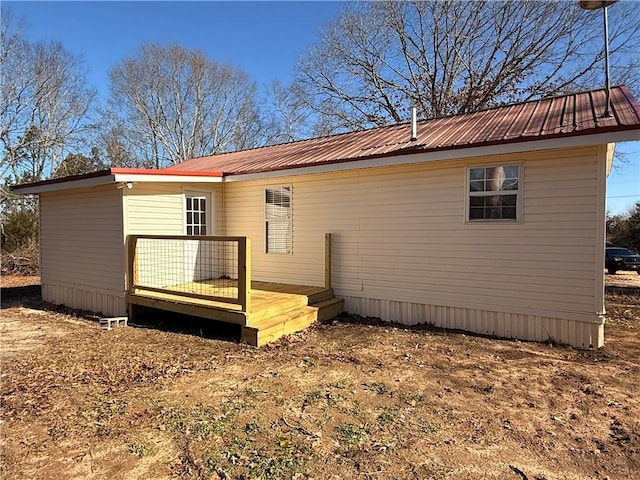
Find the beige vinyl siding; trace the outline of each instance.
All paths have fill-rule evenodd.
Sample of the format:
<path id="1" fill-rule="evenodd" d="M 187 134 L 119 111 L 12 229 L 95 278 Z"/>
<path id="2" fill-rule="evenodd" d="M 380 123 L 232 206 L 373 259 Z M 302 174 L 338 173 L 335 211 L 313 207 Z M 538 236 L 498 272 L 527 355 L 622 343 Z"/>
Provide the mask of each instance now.
<path id="1" fill-rule="evenodd" d="M 229 182 L 224 185 L 227 233 L 231 235 L 250 235 L 253 243 L 253 274 L 255 279 L 314 285 L 323 285 L 323 236 L 326 231 L 333 234 L 333 287 L 337 294 L 347 299 L 347 305 L 389 320 L 400 320 L 398 309 L 424 308 L 415 305 L 465 309 L 463 315 L 486 315 L 491 312 L 525 315 L 529 318 L 567 319 L 601 324 L 602 305 L 597 293 L 602 287 L 602 268 L 594 268 L 598 252 L 604 245 L 598 231 L 604 204 L 602 186 L 606 162 L 596 146 L 479 158 L 463 161 L 451 161 L 241 182 Z M 466 222 L 467 167 L 515 163 L 520 164 L 523 201 L 522 222 Z M 269 187 L 292 185 L 293 255 L 264 254 L 264 188 Z M 363 302 L 387 302 L 387 307 L 363 308 Z M 425 316 L 415 315 L 417 321 L 427 321 Z M 391 301 L 406 307 L 389 307 Z"/>
<path id="2" fill-rule="evenodd" d="M 113 185 L 40 194 L 40 213 L 41 270 L 43 297 L 45 301 L 114 316 L 124 315 L 127 309 L 124 296 L 125 262 L 123 242 L 122 203 L 121 192 Z"/>
<path id="3" fill-rule="evenodd" d="M 208 235 L 221 235 L 223 214 L 222 203 L 222 189 L 220 185 L 202 184 L 155 183 L 134 184 L 132 189 L 127 190 L 124 202 L 125 220 L 125 230 L 127 234 L 148 235 L 185 235 L 185 195 L 189 193 L 198 194 L 209 194 L 211 201 L 208 206 L 209 222 L 213 221 L 213 225 L 208 225 Z M 209 270 L 208 274 L 203 273 L 208 269 L 216 269 L 210 260 L 213 255 L 207 245 L 199 245 L 194 242 L 181 243 L 173 242 L 170 257 L 158 264 L 158 257 L 145 256 L 152 253 L 146 249 L 154 249 L 153 245 L 140 240 L 137 251 L 140 255 L 139 284 L 152 287 L 164 287 L 194 280 L 189 275 L 187 264 L 197 262 L 199 272 L 202 278 L 211 278 L 216 276 L 214 270 Z M 191 248 L 199 251 L 185 252 Z"/>
<path id="4" fill-rule="evenodd" d="M 199 192 L 211 194 L 215 232 L 209 234 L 223 235 L 223 209 L 222 188 L 220 184 L 198 184 L 160 183 L 140 183 L 133 185 L 132 189 L 125 190 L 125 234 L 184 235 L 184 227 L 185 192 Z"/>

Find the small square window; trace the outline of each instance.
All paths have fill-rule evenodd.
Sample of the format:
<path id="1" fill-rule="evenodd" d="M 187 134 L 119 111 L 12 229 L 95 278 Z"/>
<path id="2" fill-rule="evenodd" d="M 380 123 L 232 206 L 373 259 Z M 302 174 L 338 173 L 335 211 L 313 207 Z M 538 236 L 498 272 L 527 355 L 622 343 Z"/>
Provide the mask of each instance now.
<path id="1" fill-rule="evenodd" d="M 468 200 L 467 221 L 519 221 L 519 210 L 518 205 L 521 194 L 520 189 L 520 165 L 507 165 L 503 166 L 479 167 L 468 168 Z"/>

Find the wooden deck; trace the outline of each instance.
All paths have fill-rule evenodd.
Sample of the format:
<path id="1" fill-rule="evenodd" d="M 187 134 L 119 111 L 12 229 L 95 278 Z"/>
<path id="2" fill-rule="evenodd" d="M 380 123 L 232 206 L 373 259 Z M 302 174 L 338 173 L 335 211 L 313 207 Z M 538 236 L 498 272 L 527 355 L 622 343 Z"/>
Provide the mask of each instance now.
<path id="1" fill-rule="evenodd" d="M 152 291 L 141 288 L 135 289 L 127 295 L 127 302 L 131 305 L 138 305 L 225 322 L 235 323 L 242 326 L 242 341 L 255 346 L 261 346 L 280 337 L 306 328 L 317 320 L 328 320 L 343 311 L 343 301 L 334 297 L 330 288 L 252 281 L 250 293 L 251 297 L 250 310 L 243 313 L 241 305 L 211 300 L 203 297 L 218 297 L 229 294 L 230 289 L 237 288 L 237 284 L 232 280 L 203 280 L 173 286 L 175 293 Z M 181 294 L 192 294 L 197 292 L 198 298 Z M 130 314 L 135 310 L 130 308 Z"/>

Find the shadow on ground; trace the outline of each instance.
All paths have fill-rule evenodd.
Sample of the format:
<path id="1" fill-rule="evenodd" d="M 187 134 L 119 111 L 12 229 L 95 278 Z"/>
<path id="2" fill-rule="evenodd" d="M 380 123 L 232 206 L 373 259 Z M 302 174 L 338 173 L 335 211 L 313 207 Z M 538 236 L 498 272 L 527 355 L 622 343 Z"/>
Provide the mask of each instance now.
<path id="1" fill-rule="evenodd" d="M 128 325 L 132 327 L 153 329 L 168 332 L 185 334 L 205 338 L 239 342 L 241 337 L 241 329 L 239 325 L 220 322 L 202 318 L 174 313 L 151 308 L 145 308 L 136 312 L 136 322 Z M 91 312 L 74 309 L 61 305 L 55 305 L 41 300 L 41 285 L 27 285 L 29 286 L 5 287 L 1 288 L 1 305 L 2 309 L 23 307 L 43 311 L 62 313 L 96 323 L 100 322 L 101 316 Z"/>
<path id="2" fill-rule="evenodd" d="M 141 307 L 136 305 L 135 319 L 135 323 L 129 323 L 129 326 L 140 328 L 148 328 L 167 332 L 178 333 L 196 336 L 204 338 L 240 342 L 242 327 L 236 324 L 216 321 L 214 320 L 165 311 L 148 307 Z"/>
<path id="3" fill-rule="evenodd" d="M 41 302 L 41 285 L 29 285 L 27 286 L 7 287 L 3 287 L 0 294 L 1 298 L 1 304 L 2 308 L 6 308 L 14 306 L 19 306 L 23 304 L 28 304 L 30 306 L 35 303 Z"/>

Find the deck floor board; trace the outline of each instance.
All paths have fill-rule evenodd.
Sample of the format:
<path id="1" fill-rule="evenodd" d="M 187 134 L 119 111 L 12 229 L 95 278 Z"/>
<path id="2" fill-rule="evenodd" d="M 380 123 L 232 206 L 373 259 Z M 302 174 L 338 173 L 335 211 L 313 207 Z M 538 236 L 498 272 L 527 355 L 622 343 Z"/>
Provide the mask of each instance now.
<path id="1" fill-rule="evenodd" d="M 206 299 L 186 297 L 179 293 L 183 292 L 196 293 L 213 297 L 230 296 L 237 296 L 237 282 L 230 280 L 226 280 L 221 283 L 219 280 L 203 280 L 185 283 L 169 287 L 176 292 L 170 293 L 150 291 L 140 288 L 135 291 L 135 296 L 144 296 L 160 300 L 183 303 L 190 303 L 196 305 L 214 308 L 219 308 L 236 311 L 241 311 L 240 305 Z M 257 312 L 300 296 L 310 297 L 327 291 L 324 287 L 319 287 L 278 283 L 257 281 L 253 281 L 251 292 L 251 312 Z"/>

